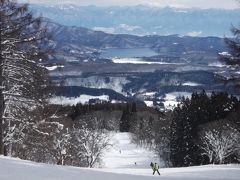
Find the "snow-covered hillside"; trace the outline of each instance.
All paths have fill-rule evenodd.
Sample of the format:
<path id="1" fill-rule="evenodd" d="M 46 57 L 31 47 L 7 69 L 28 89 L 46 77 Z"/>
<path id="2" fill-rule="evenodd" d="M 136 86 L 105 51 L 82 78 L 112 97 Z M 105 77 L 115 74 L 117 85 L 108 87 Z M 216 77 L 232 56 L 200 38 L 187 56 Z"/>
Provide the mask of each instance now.
<path id="1" fill-rule="evenodd" d="M 124 77 L 109 77 L 93 76 L 89 76 L 91 77 L 83 78 L 67 78 L 65 81 L 65 85 L 70 86 L 80 86 L 84 87 L 101 89 L 102 88 L 115 90 L 117 92 L 122 94 L 126 94 L 127 93 L 123 92 L 123 86 L 127 84 L 129 81 Z"/>
<path id="2" fill-rule="evenodd" d="M 103 159 L 104 164 L 103 168 L 96 169 L 82 168 L 75 167 L 54 165 L 38 163 L 12 158 L 0 156 L 0 180 L 80 180 L 78 179 L 85 180 L 149 180 L 159 178 L 159 175 L 152 176 L 152 171 L 149 166 L 150 161 L 157 161 L 152 152 L 147 151 L 146 149 L 140 148 L 131 143 L 130 134 L 126 133 L 113 133 L 111 136 L 111 141 L 112 145 L 106 153 Z M 161 177 L 160 178 L 164 180 L 234 180 L 238 180 L 240 176 L 240 165 L 209 165 L 205 166 L 182 168 L 160 168 Z"/>
<path id="3" fill-rule="evenodd" d="M 90 169 L 73 167 L 53 165 L 41 164 L 21 160 L 12 158 L 0 157 L 0 179 L 3 180 L 80 180 L 78 179 L 87 180 L 149 180 L 159 178 L 156 174 L 154 177 L 151 173 L 151 169 L 111 169 Z M 234 165 L 220 165 L 218 166 L 211 165 L 207 166 L 198 167 L 180 168 L 176 168 L 160 169 L 161 175 L 161 180 L 227 180 L 238 180 L 240 176 L 240 166 Z M 120 160 L 125 162 L 125 159 Z"/>

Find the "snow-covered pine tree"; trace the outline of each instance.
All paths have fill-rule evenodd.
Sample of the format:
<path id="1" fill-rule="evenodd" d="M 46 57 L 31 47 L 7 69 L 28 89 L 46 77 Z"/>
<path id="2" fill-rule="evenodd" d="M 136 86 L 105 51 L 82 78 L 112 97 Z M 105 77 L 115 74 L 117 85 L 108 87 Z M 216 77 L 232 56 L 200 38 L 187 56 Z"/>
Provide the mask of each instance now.
<path id="1" fill-rule="evenodd" d="M 47 58 L 47 49 L 45 48 L 48 41 L 46 30 L 41 24 L 41 18 L 35 18 L 29 10 L 27 5 L 21 5 L 9 0 L 0 0 L 0 80 L 0 154 L 4 154 L 4 145 L 8 145 L 16 141 L 22 140 L 24 130 L 32 123 L 26 121 L 30 119 L 31 114 L 30 111 L 37 108 L 37 106 L 42 106 L 47 94 L 47 89 L 49 81 L 47 79 L 47 71 L 38 63 Z"/>
<path id="2" fill-rule="evenodd" d="M 183 131 L 184 127 L 183 125 L 184 117 L 183 112 L 180 105 L 178 105 L 174 110 L 171 124 L 170 143 L 170 157 L 171 163 L 174 167 L 183 166 L 183 164 L 184 154 L 182 153 L 183 149 Z"/>
<path id="3" fill-rule="evenodd" d="M 219 53 L 220 57 L 220 60 L 226 64 L 229 68 L 229 75 L 227 76 L 220 76 L 220 77 L 226 84 L 232 82 L 239 88 L 240 86 L 240 77 L 238 73 L 234 73 L 237 72 L 238 72 L 240 68 L 240 29 L 233 26 L 231 29 L 231 31 L 234 37 L 232 38 L 225 38 L 225 41 L 229 48 L 229 52 L 223 52 Z"/>
<path id="4" fill-rule="evenodd" d="M 129 132 L 130 126 L 130 117 L 131 113 L 130 108 L 130 104 L 128 103 L 127 102 L 125 110 L 123 112 L 120 122 L 120 132 Z"/>
<path id="5" fill-rule="evenodd" d="M 228 53 L 221 53 L 220 55 L 222 59 L 223 60 L 224 60 L 226 64 L 233 66 L 240 66 L 240 34 L 240 29 L 232 26 L 231 31 L 234 36 L 234 38 L 225 38 L 225 41 L 226 43 L 229 47 L 230 52 Z"/>

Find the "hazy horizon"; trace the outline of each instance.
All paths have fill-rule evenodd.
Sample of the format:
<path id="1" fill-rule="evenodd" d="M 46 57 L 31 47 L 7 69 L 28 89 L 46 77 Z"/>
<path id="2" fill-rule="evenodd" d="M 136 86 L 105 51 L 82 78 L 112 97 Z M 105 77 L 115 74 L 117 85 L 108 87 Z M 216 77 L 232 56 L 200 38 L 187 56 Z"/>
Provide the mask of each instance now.
<path id="1" fill-rule="evenodd" d="M 221 9 L 236 9 L 240 8 L 240 4 L 238 0 L 213 0 L 209 1 L 205 0 L 157 0 L 120 0 L 122 1 L 116 0 L 18 0 L 18 2 L 27 3 L 50 4 L 48 5 L 59 4 L 73 4 L 81 6 L 95 5 L 96 6 L 126 6 L 145 5 L 157 7 L 165 7 L 186 8 L 194 8 L 209 9 L 211 8 L 216 9 L 214 8 Z"/>

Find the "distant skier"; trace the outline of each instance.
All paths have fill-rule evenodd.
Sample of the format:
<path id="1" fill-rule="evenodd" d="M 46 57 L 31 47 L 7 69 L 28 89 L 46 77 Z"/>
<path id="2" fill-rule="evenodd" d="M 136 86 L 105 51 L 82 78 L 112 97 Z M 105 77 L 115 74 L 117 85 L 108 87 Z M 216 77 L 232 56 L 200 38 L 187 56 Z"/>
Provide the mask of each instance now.
<path id="1" fill-rule="evenodd" d="M 159 169 L 159 165 L 156 163 L 153 164 L 151 161 L 150 167 L 151 165 L 153 172 L 153 176 L 157 170 L 158 175 L 160 175 Z"/>

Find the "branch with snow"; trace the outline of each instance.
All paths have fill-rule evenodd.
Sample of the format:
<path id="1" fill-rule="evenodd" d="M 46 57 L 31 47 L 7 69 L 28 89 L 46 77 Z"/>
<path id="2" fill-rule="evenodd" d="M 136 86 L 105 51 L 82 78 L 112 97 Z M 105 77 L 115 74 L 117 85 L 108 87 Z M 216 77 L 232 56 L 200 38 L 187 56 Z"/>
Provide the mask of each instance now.
<path id="1" fill-rule="evenodd" d="M 205 155 L 209 158 L 209 162 L 212 163 L 216 163 L 220 164 L 224 163 L 224 160 L 228 158 L 230 156 L 235 154 L 240 151 L 240 145 L 239 147 L 240 138 L 240 134 L 238 130 L 232 126 L 228 124 L 225 125 L 221 124 L 217 126 L 216 127 L 213 122 L 209 127 L 205 129 L 200 132 L 200 142 L 199 146 L 203 151 L 203 155 Z"/>

